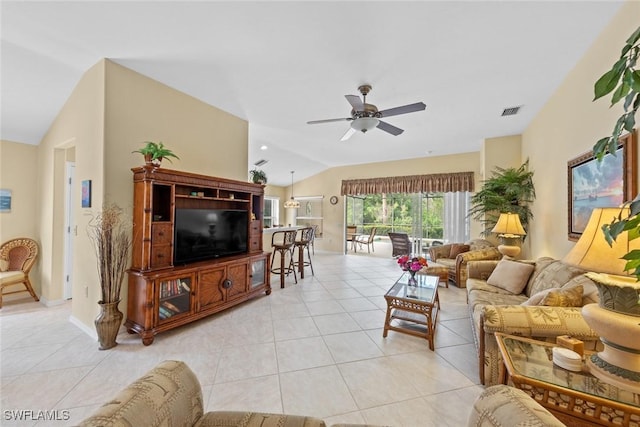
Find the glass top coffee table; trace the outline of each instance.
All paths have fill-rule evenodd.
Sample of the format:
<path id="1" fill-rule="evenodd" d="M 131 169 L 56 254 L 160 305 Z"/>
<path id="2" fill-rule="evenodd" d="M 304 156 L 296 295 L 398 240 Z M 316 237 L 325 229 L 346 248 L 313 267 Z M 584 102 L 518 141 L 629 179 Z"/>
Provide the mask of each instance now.
<path id="1" fill-rule="evenodd" d="M 409 285 L 410 274 L 406 271 L 384 296 L 387 303 L 387 308 L 383 336 L 386 337 L 389 330 L 400 332 L 424 338 L 429 342 L 429 348 L 434 351 L 434 336 L 437 318 L 440 307 L 438 292 L 439 277 L 434 275 L 416 274 L 416 285 Z"/>
<path id="2" fill-rule="evenodd" d="M 552 360 L 552 350 L 555 344 L 495 332 L 495 334 L 508 376 L 516 387 L 523 390 L 567 425 L 640 426 L 640 394 L 618 388 L 591 375 L 583 361 L 582 370 L 578 372 L 566 370 L 554 364 Z M 592 354 L 586 350 L 585 355 Z"/>

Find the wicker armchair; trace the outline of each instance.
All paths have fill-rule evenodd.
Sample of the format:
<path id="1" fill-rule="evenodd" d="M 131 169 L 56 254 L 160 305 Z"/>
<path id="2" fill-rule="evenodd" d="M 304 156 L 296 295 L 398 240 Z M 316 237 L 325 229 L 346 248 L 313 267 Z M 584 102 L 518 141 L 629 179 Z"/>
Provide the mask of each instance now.
<path id="1" fill-rule="evenodd" d="M 22 292 L 29 292 L 36 302 L 40 300 L 35 293 L 29 278 L 29 273 L 36 260 L 38 252 L 38 246 L 34 240 L 27 238 L 16 238 L 5 243 L 0 246 L 0 308 L 2 308 L 2 296 Z M 5 287 L 23 284 L 25 289 L 14 290 L 9 292 L 4 292 Z"/>

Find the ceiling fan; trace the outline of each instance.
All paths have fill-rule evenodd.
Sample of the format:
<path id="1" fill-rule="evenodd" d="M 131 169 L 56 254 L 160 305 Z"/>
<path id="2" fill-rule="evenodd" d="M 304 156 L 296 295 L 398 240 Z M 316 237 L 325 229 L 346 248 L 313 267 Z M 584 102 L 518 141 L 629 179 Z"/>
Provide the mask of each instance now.
<path id="1" fill-rule="evenodd" d="M 307 124 L 315 124 L 342 121 L 352 121 L 350 127 L 340 140 L 345 141 L 358 131 L 365 133 L 370 130 L 376 127 L 395 136 L 399 135 L 405 131 L 379 119 L 423 110 L 427 107 L 423 102 L 415 103 L 379 111 L 375 105 L 366 103 L 366 97 L 372 88 L 370 85 L 361 85 L 358 89 L 362 95 L 362 101 L 358 95 L 344 95 L 352 107 L 351 113 L 351 117 L 343 118 L 308 121 Z"/>

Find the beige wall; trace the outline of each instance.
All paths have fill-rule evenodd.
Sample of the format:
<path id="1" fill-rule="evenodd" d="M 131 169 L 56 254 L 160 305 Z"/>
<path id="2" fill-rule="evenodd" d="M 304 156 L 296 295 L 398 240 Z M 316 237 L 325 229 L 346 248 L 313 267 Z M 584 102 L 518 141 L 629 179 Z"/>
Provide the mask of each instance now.
<path id="1" fill-rule="evenodd" d="M 28 237 L 37 239 L 36 215 L 37 197 L 36 187 L 38 173 L 36 168 L 38 147 L 30 145 L 8 141 L 0 141 L 0 188 L 10 190 L 12 194 L 12 201 L 11 212 L 0 213 L 0 243 L 18 237 Z"/>
<path id="2" fill-rule="evenodd" d="M 75 285 L 73 295 L 74 300 L 72 316 L 76 316 L 76 309 L 88 305 L 79 297 L 80 284 L 93 288 L 97 287 L 97 275 L 95 271 L 95 260 L 92 255 L 93 251 L 86 238 L 86 225 L 88 217 L 95 209 L 81 209 L 80 204 L 81 180 L 92 179 L 93 201 L 95 206 L 99 206 L 102 197 L 104 184 L 102 170 L 103 159 L 104 77 L 104 61 L 101 61 L 88 70 L 78 83 L 41 142 L 38 148 L 38 214 L 37 223 L 42 252 L 42 270 L 40 276 L 42 287 L 41 299 L 46 303 L 57 303 L 63 300 L 64 223 L 65 209 L 64 193 L 65 159 L 72 159 L 76 160 L 75 186 L 74 190 L 75 200 L 74 213 L 77 226 L 77 236 L 74 232 L 74 258 L 73 274 Z"/>
<path id="3" fill-rule="evenodd" d="M 592 149 L 594 143 L 600 138 L 611 134 L 615 122 L 622 112 L 622 106 L 609 108 L 609 97 L 593 103 L 593 87 L 596 80 L 609 69 L 618 58 L 623 44 L 637 27 L 640 14 L 640 1 L 627 1 L 619 12 L 565 79 L 558 89 L 522 135 L 522 158 L 530 158 L 530 166 L 534 173 L 537 198 L 533 206 L 534 220 L 531 227 L 529 242 L 532 256 L 563 257 L 575 244 L 567 239 L 567 161 Z"/>
<path id="4" fill-rule="evenodd" d="M 11 239 L 21 237 L 27 237 L 35 239 L 39 243 L 36 223 L 37 213 L 37 170 L 34 166 L 37 162 L 37 156 L 38 150 L 37 146 L 30 145 L 8 141 L 0 141 L 0 189 L 10 190 L 12 197 L 11 212 L 0 213 L 0 242 L 5 242 Z M 40 281 L 35 278 L 39 276 L 41 262 L 39 257 L 32 270 L 32 284 L 37 294 L 41 293 Z M 5 300 L 30 297 L 25 293 L 7 296 Z M 23 285 L 19 285 L 6 290 L 10 291 L 24 289 Z"/>
<path id="5" fill-rule="evenodd" d="M 73 294 L 72 317 L 76 323 L 88 332 L 93 333 L 93 321 L 97 314 L 100 289 L 97 278 L 95 254 L 87 233 L 88 222 L 99 212 L 104 202 L 115 202 L 130 213 L 133 205 L 133 189 L 131 168 L 142 164 L 142 155 L 130 153 L 147 140 L 162 141 L 181 158 L 173 163 L 164 163 L 165 167 L 245 181 L 247 173 L 248 123 L 225 112 L 107 60 L 102 60 L 85 73 L 58 115 L 37 149 L 39 174 L 32 188 L 33 197 L 38 200 L 35 218 L 31 221 L 40 240 L 42 248 L 41 291 L 44 303 L 54 303 L 62 300 L 63 292 L 62 280 L 64 239 L 63 228 L 65 214 L 64 189 L 65 161 L 74 159 L 76 166 L 76 180 L 74 192 L 77 196 L 74 210 L 77 232 L 74 238 Z M 80 185 L 83 180 L 92 180 L 92 208 L 80 208 Z M 120 309 L 126 311 L 126 287 L 125 283 Z"/>

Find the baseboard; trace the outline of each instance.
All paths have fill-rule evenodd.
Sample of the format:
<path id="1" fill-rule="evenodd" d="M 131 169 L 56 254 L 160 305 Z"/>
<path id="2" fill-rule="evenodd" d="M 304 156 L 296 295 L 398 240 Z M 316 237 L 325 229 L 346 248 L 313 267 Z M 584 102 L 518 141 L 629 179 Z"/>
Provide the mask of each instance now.
<path id="1" fill-rule="evenodd" d="M 40 302 L 47 307 L 52 307 L 61 305 L 65 304 L 69 300 L 64 299 L 48 300 L 46 297 L 42 296 L 40 298 Z"/>
<path id="2" fill-rule="evenodd" d="M 72 315 L 68 317 L 70 322 L 71 323 L 77 327 L 82 331 L 92 338 L 97 341 L 98 339 L 97 334 L 95 330 L 95 328 L 89 327 L 78 319 Z"/>

